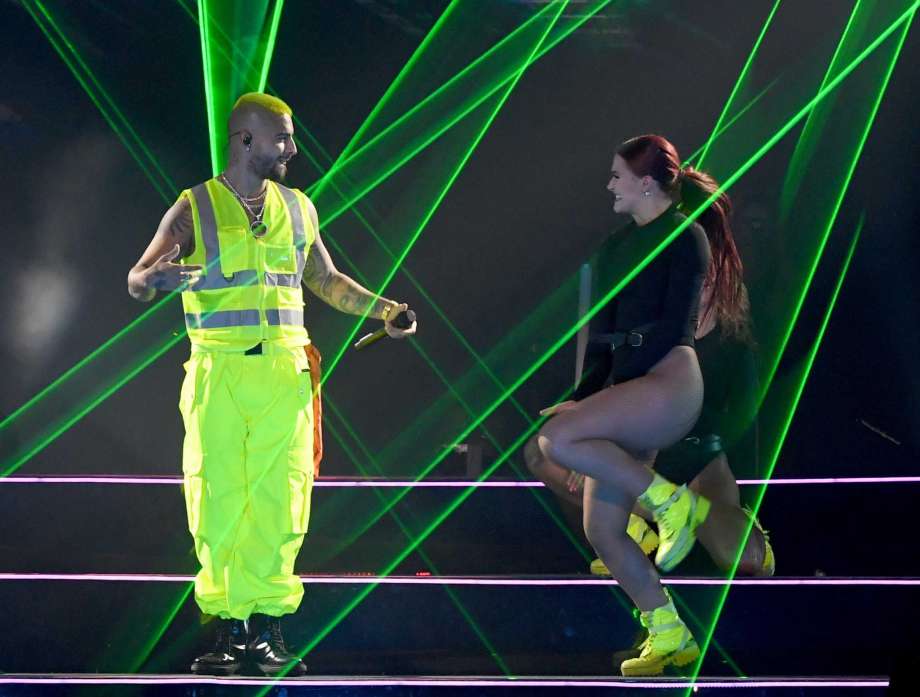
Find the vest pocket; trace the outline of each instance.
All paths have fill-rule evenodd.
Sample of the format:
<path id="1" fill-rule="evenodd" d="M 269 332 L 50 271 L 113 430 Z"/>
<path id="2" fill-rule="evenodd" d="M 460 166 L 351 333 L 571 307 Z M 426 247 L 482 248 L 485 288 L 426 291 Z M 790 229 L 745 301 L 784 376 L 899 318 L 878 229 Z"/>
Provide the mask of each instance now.
<path id="1" fill-rule="evenodd" d="M 223 276 L 228 277 L 239 271 L 256 269 L 256 265 L 252 249 L 251 232 L 243 226 L 223 226 L 218 230 L 220 262 L 220 271 Z"/>
<path id="2" fill-rule="evenodd" d="M 279 245 L 265 244 L 265 263 L 266 271 L 277 273 L 283 273 L 290 274 L 297 272 L 295 249 L 294 245 Z"/>

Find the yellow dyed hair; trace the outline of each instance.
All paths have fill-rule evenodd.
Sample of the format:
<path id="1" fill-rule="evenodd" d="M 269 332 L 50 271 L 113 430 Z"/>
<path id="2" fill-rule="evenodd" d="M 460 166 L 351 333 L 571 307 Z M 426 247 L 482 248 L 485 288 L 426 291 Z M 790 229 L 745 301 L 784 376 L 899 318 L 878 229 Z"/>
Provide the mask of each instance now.
<path id="1" fill-rule="evenodd" d="M 276 114 L 292 116 L 292 109 L 286 102 L 276 97 L 263 93 L 255 92 L 252 92 L 241 95 L 234 105 L 233 110 L 245 105 L 256 105 Z"/>

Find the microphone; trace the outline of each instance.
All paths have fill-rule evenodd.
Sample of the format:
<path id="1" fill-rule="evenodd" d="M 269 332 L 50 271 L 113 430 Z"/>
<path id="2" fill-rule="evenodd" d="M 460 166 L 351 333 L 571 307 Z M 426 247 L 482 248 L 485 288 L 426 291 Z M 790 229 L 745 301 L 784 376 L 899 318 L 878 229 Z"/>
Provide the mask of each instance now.
<path id="1" fill-rule="evenodd" d="M 365 348 L 387 336 L 386 327 L 384 326 L 358 340 L 354 345 L 355 350 L 360 350 Z M 410 310 L 406 310 L 396 315 L 392 320 L 392 324 L 399 329 L 407 329 L 411 327 L 412 323 L 416 321 L 416 315 L 414 311 Z"/>

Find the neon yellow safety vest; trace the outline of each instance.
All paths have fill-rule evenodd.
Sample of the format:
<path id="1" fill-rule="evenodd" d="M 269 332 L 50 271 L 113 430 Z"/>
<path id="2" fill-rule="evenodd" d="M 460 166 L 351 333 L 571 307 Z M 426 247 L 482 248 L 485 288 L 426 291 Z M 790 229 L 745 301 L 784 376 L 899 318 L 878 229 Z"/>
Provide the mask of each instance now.
<path id="1" fill-rule="evenodd" d="M 201 264 L 205 275 L 193 288 L 181 292 L 187 332 L 192 345 L 209 350 L 228 351 L 245 350 L 262 341 L 269 341 L 293 348 L 302 347 L 310 341 L 302 322 L 304 303 L 301 282 L 307 253 L 316 236 L 304 193 L 268 181 L 263 220 L 268 226 L 268 233 L 259 240 L 251 233 L 246 212 L 233 194 L 215 178 L 181 193 L 189 199 L 193 211 L 195 248 L 192 254 L 181 261 L 185 264 Z"/>

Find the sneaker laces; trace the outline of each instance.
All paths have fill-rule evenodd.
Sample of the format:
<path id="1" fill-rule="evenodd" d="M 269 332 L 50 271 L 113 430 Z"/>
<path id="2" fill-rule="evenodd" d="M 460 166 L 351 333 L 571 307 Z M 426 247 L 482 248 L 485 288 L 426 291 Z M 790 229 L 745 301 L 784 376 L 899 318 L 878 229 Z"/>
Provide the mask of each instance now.
<path id="1" fill-rule="evenodd" d="M 762 535 L 766 544 L 769 544 L 769 531 L 764 529 L 757 517 L 754 513 L 750 506 L 744 506 L 742 509 L 747 516 L 751 519 L 753 525 Z"/>
<path id="2" fill-rule="evenodd" d="M 683 495 L 687 490 L 687 485 L 681 485 L 663 502 L 654 511 L 654 516 L 659 528 L 659 533 L 663 532 L 667 534 L 675 529 L 667 518 L 667 514 L 671 508 Z"/>

